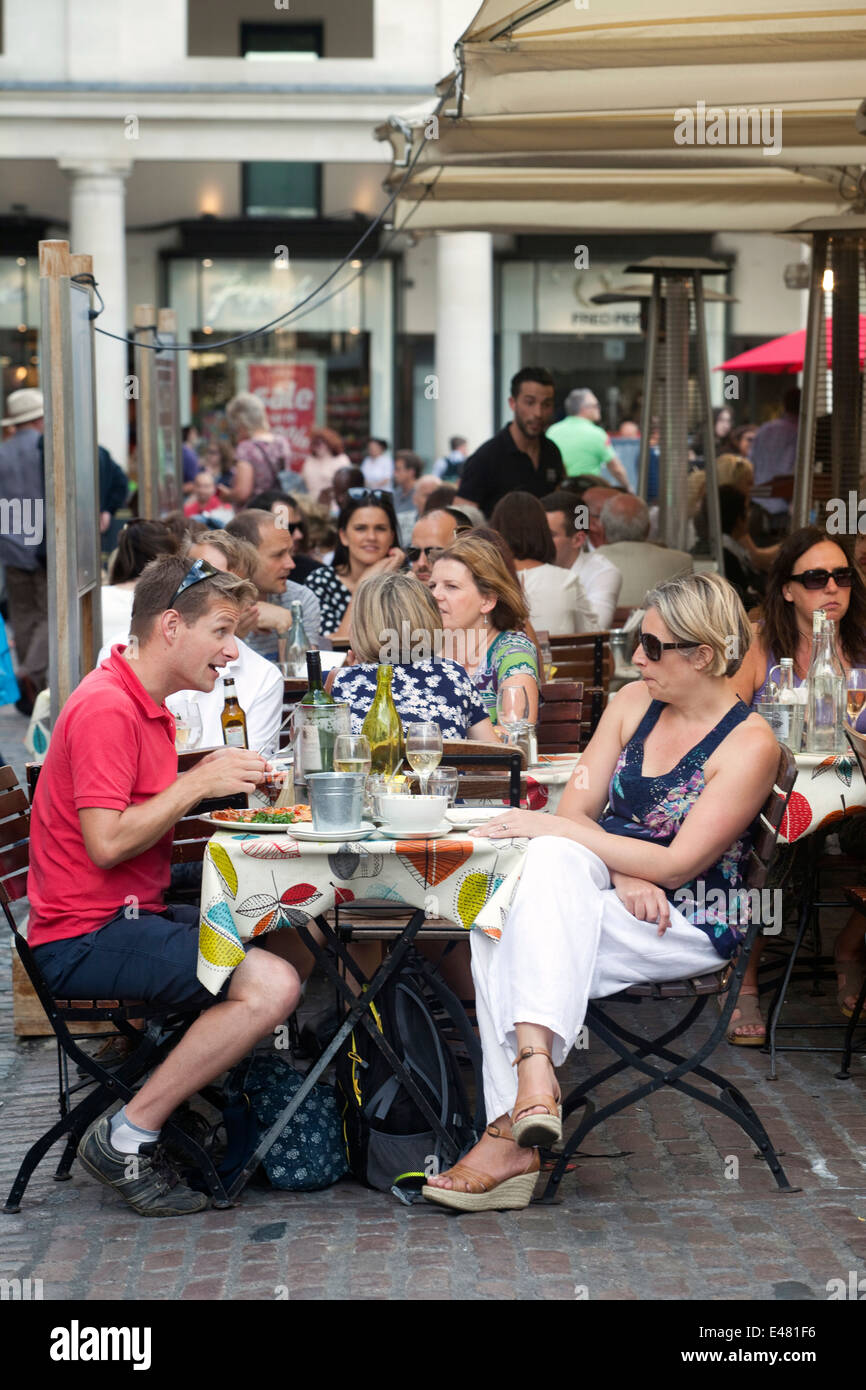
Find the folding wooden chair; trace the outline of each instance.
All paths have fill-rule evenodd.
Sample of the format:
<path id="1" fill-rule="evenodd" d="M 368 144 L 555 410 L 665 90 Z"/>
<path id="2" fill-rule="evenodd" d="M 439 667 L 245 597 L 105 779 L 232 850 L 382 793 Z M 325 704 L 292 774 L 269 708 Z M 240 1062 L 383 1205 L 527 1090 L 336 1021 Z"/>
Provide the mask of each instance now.
<path id="1" fill-rule="evenodd" d="M 184 1010 L 153 1006 L 139 1001 L 58 999 L 51 995 L 35 957 L 11 912 L 12 902 L 24 902 L 29 861 L 29 812 L 27 799 L 11 767 L 0 768 L 0 905 L 12 935 L 18 956 L 53 1030 L 57 1047 L 59 1120 L 32 1145 L 21 1164 L 4 1205 L 5 1213 L 16 1214 L 31 1175 L 50 1148 L 60 1139 L 67 1140 L 54 1176 L 57 1181 L 68 1180 L 78 1144 L 88 1126 L 115 1102 L 132 1100 L 135 1085 L 163 1059 L 198 1015 L 199 1009 Z M 81 1042 L 97 1038 L 104 1042 L 105 1033 L 90 1033 L 71 1026 L 109 1022 L 133 1045 L 129 1055 L 116 1070 L 109 1070 L 80 1047 Z M 228 1205 L 224 1189 L 207 1153 L 171 1120 L 163 1128 L 164 1136 L 185 1152 L 200 1170 L 216 1205 Z M 70 1085 L 68 1062 L 78 1066 L 83 1079 Z M 83 1099 L 72 1101 L 82 1091 Z"/>
<path id="2" fill-rule="evenodd" d="M 586 1026 L 620 1058 L 579 1084 L 563 1102 L 563 1119 L 581 1107 L 585 1113 L 561 1152 L 554 1155 L 556 1162 L 541 1200 L 552 1203 L 570 1159 L 588 1134 L 607 1119 L 667 1086 L 724 1114 L 738 1124 L 755 1143 L 782 1191 L 793 1191 L 762 1123 L 742 1093 L 730 1082 L 704 1064 L 726 1035 L 760 923 L 756 917 L 749 925 L 734 962 L 697 979 L 634 985 L 614 996 L 588 1004 Z M 751 851 L 746 888 L 759 889 L 765 884 L 780 825 L 797 774 L 796 759 L 787 747 L 781 747 L 775 784 L 760 814 L 760 828 Z M 617 1001 L 638 1004 L 646 997 L 658 1001 L 692 1001 L 682 1019 L 652 1039 L 641 1038 L 610 1017 L 608 1007 Z M 710 998 L 727 991 L 727 999 L 709 1036 L 692 1056 L 684 1056 L 669 1047 L 701 1016 Z M 589 1097 L 603 1082 L 630 1068 L 648 1079 L 598 1109 Z M 711 1084 L 719 1094 L 713 1094 L 684 1080 L 690 1074 Z"/>

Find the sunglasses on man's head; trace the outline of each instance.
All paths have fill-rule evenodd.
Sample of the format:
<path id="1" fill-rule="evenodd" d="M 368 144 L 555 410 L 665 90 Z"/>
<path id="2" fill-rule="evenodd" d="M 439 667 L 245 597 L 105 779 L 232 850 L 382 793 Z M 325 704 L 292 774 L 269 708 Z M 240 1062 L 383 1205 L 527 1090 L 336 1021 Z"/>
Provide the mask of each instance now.
<path id="1" fill-rule="evenodd" d="M 658 662 L 661 658 L 663 652 L 667 650 L 693 649 L 698 647 L 701 643 L 691 642 L 676 642 L 662 643 L 658 637 L 652 634 L 640 631 L 637 644 L 642 646 L 647 659 L 652 662 Z"/>
<path id="2" fill-rule="evenodd" d="M 204 559 L 197 559 L 187 572 L 168 604 L 168 608 L 172 608 L 179 597 L 192 586 L 204 580 L 212 578 L 221 572 Z"/>
<path id="3" fill-rule="evenodd" d="M 853 569 L 849 565 L 828 571 L 827 569 L 811 569 L 790 576 L 789 582 L 800 582 L 806 590 L 815 591 L 825 589 L 831 577 L 839 588 L 850 588 L 853 581 Z"/>

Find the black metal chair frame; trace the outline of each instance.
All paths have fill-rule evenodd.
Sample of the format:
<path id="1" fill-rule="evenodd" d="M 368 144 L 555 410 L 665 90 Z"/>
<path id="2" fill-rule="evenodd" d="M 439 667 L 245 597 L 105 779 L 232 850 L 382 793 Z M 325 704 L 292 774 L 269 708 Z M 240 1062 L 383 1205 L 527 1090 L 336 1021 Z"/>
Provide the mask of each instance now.
<path id="1" fill-rule="evenodd" d="M 820 860 L 824 836 L 819 832 L 808 837 L 804 883 L 805 887 L 799 906 L 797 931 L 769 1007 L 767 1039 L 770 1058 L 770 1080 L 776 1080 L 776 1055 L 780 1052 L 841 1052 L 842 1060 L 835 1079 L 850 1080 L 850 1063 L 854 1048 L 854 1037 L 858 1027 L 866 1027 L 866 1018 L 862 1017 L 866 988 L 865 984 L 850 1019 L 845 1021 L 790 1024 L 781 1024 L 780 1020 L 791 980 L 811 977 L 813 981 L 813 994 L 821 994 L 820 981 L 835 978 L 834 960 L 821 954 L 820 920 L 819 915 L 821 907 L 845 906 L 849 900 L 820 896 Z M 844 1035 L 841 1043 L 834 1046 L 821 1046 L 817 1044 L 781 1044 L 777 1042 L 777 1033 L 787 1031 L 806 1032 L 843 1031 Z M 805 935 L 811 930 L 814 945 L 811 958 L 802 973 L 797 974 L 795 969 Z M 846 737 L 866 781 L 866 770 L 857 743 L 846 729 Z"/>
<path id="2" fill-rule="evenodd" d="M 49 1149 L 66 1136 L 66 1144 L 54 1176 L 56 1181 L 69 1180 L 78 1145 L 87 1127 L 116 1101 L 127 1102 L 133 1098 L 136 1084 L 160 1063 L 199 1014 L 201 1009 L 183 1011 L 169 1007 L 159 1008 L 135 1002 L 72 1001 L 70 1007 L 62 1007 L 48 989 L 33 953 L 14 922 L 5 888 L 0 883 L 0 901 L 20 959 L 53 1030 L 57 1046 L 60 1119 L 31 1146 L 21 1164 L 4 1206 L 4 1213 L 16 1214 L 31 1176 Z M 91 1023 L 108 1021 L 134 1045 L 131 1053 L 116 1070 L 109 1070 L 81 1048 L 80 1042 L 107 1035 L 87 1033 L 72 1035 L 67 1024 L 78 1022 Z M 170 1119 L 163 1127 L 163 1136 L 183 1150 L 200 1170 L 217 1207 L 229 1205 L 223 1186 L 206 1151 Z M 69 1085 L 68 1061 L 72 1061 L 88 1079 Z M 82 1099 L 70 1104 L 79 1091 L 86 1092 Z M 135 1028 L 135 1020 L 144 1021 L 144 1028 Z"/>
<path id="3" fill-rule="evenodd" d="M 561 1150 L 552 1154 L 555 1164 L 540 1200 L 546 1203 L 554 1202 L 571 1158 L 588 1134 L 607 1119 L 667 1086 L 726 1115 L 746 1132 L 769 1167 L 781 1192 L 795 1192 L 786 1176 L 762 1122 L 740 1091 L 728 1080 L 704 1064 L 727 1033 L 753 945 L 761 924 L 757 919 L 750 923 L 733 965 L 694 980 L 637 985 L 602 1001 L 589 1001 L 585 1025 L 619 1057 L 574 1088 L 563 1103 L 563 1120 L 582 1107 L 585 1113 Z M 796 762 L 788 749 L 782 747 L 775 785 L 762 811 L 763 853 L 754 852 L 746 886 L 760 889 L 766 877 L 779 825 L 796 778 Z M 692 1000 L 684 1017 L 655 1038 L 642 1038 L 610 1017 L 606 1009 L 613 1003 L 639 1004 L 646 997 L 667 1001 Z M 688 1030 L 703 1012 L 709 999 L 727 990 L 727 999 L 708 1038 L 694 1054 L 685 1057 L 668 1046 Z M 629 1068 L 647 1079 L 599 1108 L 589 1097 L 601 1084 Z M 720 1094 L 714 1095 L 684 1080 L 689 1073 L 711 1084 Z"/>
<path id="4" fill-rule="evenodd" d="M 65 1136 L 66 1144 L 54 1176 L 57 1181 L 69 1180 L 78 1145 L 89 1124 L 118 1100 L 132 1100 L 136 1086 L 168 1054 L 202 1010 L 150 1005 L 139 1001 L 76 1000 L 59 1002 L 48 988 L 34 954 L 13 918 L 9 893 L 4 882 L 3 860 L 11 861 L 8 845 L 0 854 L 0 904 L 10 929 L 17 954 L 53 1030 L 57 1051 L 59 1120 L 30 1147 L 20 1166 L 4 1206 L 6 1214 L 17 1214 L 25 1191 L 33 1172 L 51 1147 Z M 81 1042 L 106 1039 L 106 1033 L 70 1032 L 68 1024 L 109 1023 L 133 1045 L 130 1054 L 117 1068 L 109 1069 L 80 1047 Z M 163 1127 L 163 1135 L 186 1153 L 200 1170 L 217 1207 L 229 1204 L 221 1181 L 206 1151 L 170 1119 Z M 21 818 L 21 838 L 13 845 L 16 871 L 25 866 L 20 859 L 29 847 L 29 813 Z M 27 768 L 31 797 L 38 780 L 39 768 L 35 764 Z M 69 1061 L 78 1067 L 83 1079 L 70 1085 Z M 206 1088 L 200 1094 L 217 1102 L 216 1092 Z M 202 814 L 214 803 L 201 803 L 195 813 Z M 7 794 L 18 789 L 16 779 L 5 790 Z M 72 1101 L 80 1092 L 85 1092 L 81 1100 Z"/>

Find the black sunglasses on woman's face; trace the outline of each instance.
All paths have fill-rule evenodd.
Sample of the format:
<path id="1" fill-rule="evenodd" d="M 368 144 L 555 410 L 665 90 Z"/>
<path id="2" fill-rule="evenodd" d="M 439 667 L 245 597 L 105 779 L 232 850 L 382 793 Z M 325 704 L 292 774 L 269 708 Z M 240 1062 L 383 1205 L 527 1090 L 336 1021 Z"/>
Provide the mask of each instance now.
<path id="1" fill-rule="evenodd" d="M 800 582 L 807 591 L 818 591 L 826 588 L 831 577 L 839 588 L 850 588 L 853 581 L 853 569 L 849 566 L 835 568 L 831 571 L 819 568 L 807 570 L 790 576 L 789 582 Z"/>
<path id="2" fill-rule="evenodd" d="M 676 642 L 662 643 L 657 636 L 641 631 L 638 638 L 638 644 L 642 646 L 647 659 L 652 662 L 658 662 L 661 658 L 663 652 L 667 650 L 682 649 L 695 649 L 701 644 L 694 642 Z"/>

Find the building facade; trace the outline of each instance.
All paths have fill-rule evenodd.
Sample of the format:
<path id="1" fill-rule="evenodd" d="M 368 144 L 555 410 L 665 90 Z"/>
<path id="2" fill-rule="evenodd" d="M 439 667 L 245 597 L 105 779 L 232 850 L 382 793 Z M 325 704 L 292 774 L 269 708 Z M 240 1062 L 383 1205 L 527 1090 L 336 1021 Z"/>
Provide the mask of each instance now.
<path id="1" fill-rule="evenodd" d="M 278 406 L 303 395 L 304 409 L 293 414 L 299 449 L 312 423 L 337 428 L 357 458 L 370 434 L 416 450 L 429 461 L 458 433 L 476 445 L 506 416 L 509 376 L 526 362 L 542 362 L 554 370 L 560 400 L 574 384 L 595 388 L 611 426 L 634 412 L 644 355 L 636 305 L 596 306 L 592 296 L 630 281 L 624 266 L 651 254 L 712 254 L 729 262 L 726 288 L 739 302 L 709 309 L 710 362 L 803 323 L 803 294 L 783 289 L 783 268 L 800 257 L 798 245 L 765 235 L 642 236 L 639 226 L 590 240 L 587 265 L 574 265 L 580 235 L 524 238 L 473 232 L 418 238 L 372 221 L 386 204 L 382 184 L 391 150 L 372 135 L 376 126 L 431 99 L 435 83 L 452 67 L 452 46 L 477 7 L 470 0 L 149 0 L 0 0 L 0 349 L 4 391 L 38 382 L 38 240 L 65 236 L 75 251 L 91 253 L 104 305 L 96 353 L 99 439 L 125 465 L 131 416 L 128 337 L 136 304 L 172 307 L 178 315 L 182 419 L 218 435 L 223 404 L 240 388 L 263 389 Z M 738 415 L 762 411 L 776 385 L 740 405 Z"/>

